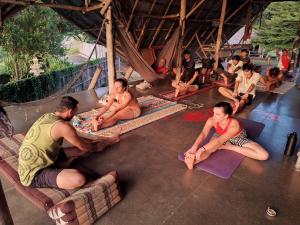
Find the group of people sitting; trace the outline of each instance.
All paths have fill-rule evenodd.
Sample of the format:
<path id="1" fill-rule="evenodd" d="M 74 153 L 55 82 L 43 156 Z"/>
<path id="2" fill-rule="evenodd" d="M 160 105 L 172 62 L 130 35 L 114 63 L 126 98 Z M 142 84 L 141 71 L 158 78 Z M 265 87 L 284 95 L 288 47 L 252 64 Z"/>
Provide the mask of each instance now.
<path id="1" fill-rule="evenodd" d="M 77 114 L 79 102 L 71 96 L 62 97 L 54 113 L 43 114 L 32 126 L 27 133 L 19 151 L 19 164 L 18 171 L 21 183 L 25 186 L 34 187 L 50 187 L 66 189 L 74 189 L 83 186 L 86 182 L 87 176 L 80 170 L 68 167 L 73 160 L 80 156 L 91 153 L 101 151 L 106 147 L 119 141 L 119 132 L 109 138 L 100 138 L 89 140 L 78 136 L 74 127 L 68 122 Z M 237 120 L 233 118 L 234 113 L 245 105 L 251 103 L 255 96 L 255 88 L 258 81 L 262 80 L 269 91 L 283 79 L 283 71 L 278 68 L 268 70 L 266 77 L 262 79 L 259 68 L 252 65 L 246 51 L 242 51 L 241 56 L 234 56 L 229 62 L 226 70 L 220 73 L 225 83 L 234 77 L 235 83 L 233 91 L 225 87 L 220 87 L 219 92 L 233 102 L 220 102 L 213 107 L 213 116 L 207 120 L 201 132 L 192 146 L 185 154 L 185 162 L 188 168 L 192 169 L 194 165 L 206 159 L 217 150 L 226 148 L 257 160 L 266 160 L 269 156 L 268 152 L 260 145 L 248 139 L 245 131 Z M 141 109 L 137 100 L 128 89 L 127 79 L 115 79 L 114 90 L 109 97 L 108 103 L 97 112 L 92 121 L 94 131 L 115 125 L 120 120 L 132 119 L 141 116 Z M 172 85 L 176 90 L 176 95 L 197 90 L 209 77 L 213 71 L 212 61 L 204 61 L 200 69 L 195 69 L 195 64 L 189 52 L 185 51 L 180 73 L 180 79 L 172 81 Z M 216 132 L 207 144 L 202 144 L 213 127 Z M 168 73 L 164 67 L 165 61 L 161 60 L 156 72 Z M 74 146 L 73 148 L 62 148 L 62 143 L 64 139 Z"/>

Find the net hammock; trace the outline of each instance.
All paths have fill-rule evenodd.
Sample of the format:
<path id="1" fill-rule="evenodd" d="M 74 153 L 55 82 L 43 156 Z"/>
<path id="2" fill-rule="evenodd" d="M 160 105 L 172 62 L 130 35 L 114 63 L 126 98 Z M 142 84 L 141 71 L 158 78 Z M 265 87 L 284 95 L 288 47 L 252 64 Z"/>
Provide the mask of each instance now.
<path id="1" fill-rule="evenodd" d="M 97 37 L 96 41 L 92 50 L 86 62 L 82 67 L 78 73 L 66 84 L 62 90 L 60 90 L 53 94 L 45 98 L 28 102 L 20 103 L 10 102 L 2 101 L 0 100 L 1 105 L 4 106 L 11 106 L 9 105 L 18 106 L 29 106 L 27 107 L 35 106 L 47 103 L 56 99 L 62 96 L 63 95 L 65 95 L 82 76 L 87 70 L 88 69 L 88 65 L 93 54 L 96 48 L 96 46 L 100 38 L 106 19 L 103 19 L 100 30 Z"/>

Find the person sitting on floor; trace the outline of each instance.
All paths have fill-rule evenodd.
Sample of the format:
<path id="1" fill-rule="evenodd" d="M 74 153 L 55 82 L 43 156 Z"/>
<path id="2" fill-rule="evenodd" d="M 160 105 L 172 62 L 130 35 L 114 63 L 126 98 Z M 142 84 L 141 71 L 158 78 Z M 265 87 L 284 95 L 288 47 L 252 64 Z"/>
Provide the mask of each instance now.
<path id="1" fill-rule="evenodd" d="M 18 172 L 21 183 L 25 186 L 30 187 L 41 188 L 48 187 L 52 188 L 71 189 L 79 188 L 85 184 L 87 179 L 83 173 L 76 169 L 66 168 L 71 161 L 80 156 L 89 153 L 101 151 L 106 147 L 119 141 L 119 133 L 112 137 L 94 140 L 90 140 L 79 137 L 74 128 L 68 123 L 78 111 L 78 101 L 70 96 L 66 96 L 61 99 L 54 113 L 47 113 L 41 116 L 32 126 L 27 133 L 19 149 L 18 166 Z M 62 148 L 62 143 L 64 139 L 74 146 L 73 148 Z"/>
<path id="2" fill-rule="evenodd" d="M 247 49 L 242 49 L 240 53 L 240 60 L 244 63 L 242 64 L 246 64 L 250 63 L 249 50 Z"/>
<path id="3" fill-rule="evenodd" d="M 224 81 L 224 85 L 228 87 L 229 79 L 231 80 L 236 78 L 237 74 L 241 69 L 243 65 L 243 63 L 240 59 L 240 56 L 236 55 L 228 62 L 227 67 L 227 71 L 222 71 L 220 74 Z"/>
<path id="4" fill-rule="evenodd" d="M 190 52 L 186 49 L 183 53 L 183 55 L 184 59 L 182 60 L 180 78 L 181 79 L 172 81 L 172 87 L 176 88 L 175 93 L 175 97 L 191 92 L 195 91 L 199 89 L 199 86 L 195 83 L 196 79 L 199 75 L 199 74 L 195 69 L 195 63 L 191 56 Z"/>
<path id="5" fill-rule="evenodd" d="M 202 67 L 196 69 L 197 73 L 198 71 L 199 76 L 197 77 L 196 84 L 200 87 L 210 82 L 211 74 L 213 71 L 213 66 L 214 60 L 212 59 L 202 59 Z"/>
<path id="6" fill-rule="evenodd" d="M 237 120 L 231 116 L 233 111 L 233 110 L 230 104 L 226 102 L 220 102 L 214 106 L 213 111 L 213 116 L 206 121 L 205 125 L 200 134 L 190 149 L 185 152 L 185 162 L 188 168 L 188 169 L 192 169 L 194 165 L 209 158 L 211 154 L 215 152 L 220 149 L 225 149 L 233 151 L 241 154 L 247 157 L 258 160 L 267 160 L 269 156 L 268 152 L 261 146 L 257 143 L 248 139 L 246 132 L 241 126 L 238 120 Z M 203 144 L 204 140 L 206 139 L 212 128 L 215 128 L 215 133 L 207 144 Z"/>
<path id="7" fill-rule="evenodd" d="M 280 86 L 284 78 L 283 72 L 278 69 L 280 68 L 277 67 L 276 67 L 269 69 L 268 67 L 266 71 L 266 76 L 264 78 L 265 90 L 268 91 L 269 91 L 275 88 Z"/>
<path id="8" fill-rule="evenodd" d="M 221 86 L 218 90 L 223 96 L 233 100 L 233 104 L 234 108 L 233 114 L 243 109 L 245 105 L 250 105 L 252 102 L 255 96 L 256 86 L 260 78 L 260 75 L 252 71 L 254 70 L 254 69 L 252 64 L 244 64 L 242 70 L 238 75 L 235 81 L 234 89 L 233 91 L 229 89 L 222 87 Z"/>
<path id="9" fill-rule="evenodd" d="M 162 58 L 159 60 L 159 63 L 157 67 L 155 69 L 156 73 L 160 74 L 167 75 L 168 71 L 168 68 L 166 66 L 166 59 Z"/>
<path id="10" fill-rule="evenodd" d="M 278 66 L 280 70 L 283 74 L 285 74 L 289 71 L 291 59 L 290 60 L 290 55 L 288 49 L 282 49 L 282 53 L 280 55 L 278 48 L 276 50 L 276 55 L 278 59 L 279 57 L 279 61 Z"/>
<path id="11" fill-rule="evenodd" d="M 127 120 L 136 118 L 141 115 L 141 109 L 139 104 L 137 100 L 128 89 L 128 83 L 126 79 L 121 78 L 115 80 L 114 85 L 114 90 L 110 96 L 108 101 L 106 105 L 99 110 L 99 111 L 95 116 L 92 122 L 94 131 L 98 131 L 100 129 L 109 127 L 114 125 L 120 120 Z"/>

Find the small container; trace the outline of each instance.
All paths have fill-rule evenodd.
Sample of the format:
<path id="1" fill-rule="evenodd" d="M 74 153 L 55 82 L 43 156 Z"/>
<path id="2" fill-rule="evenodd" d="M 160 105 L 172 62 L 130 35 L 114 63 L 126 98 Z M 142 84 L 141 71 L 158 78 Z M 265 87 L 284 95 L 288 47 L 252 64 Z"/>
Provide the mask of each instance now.
<path id="1" fill-rule="evenodd" d="M 297 133 L 295 132 L 291 133 L 290 133 L 287 138 L 287 141 L 284 153 L 284 155 L 288 156 L 292 156 L 296 146 L 297 142 Z"/>

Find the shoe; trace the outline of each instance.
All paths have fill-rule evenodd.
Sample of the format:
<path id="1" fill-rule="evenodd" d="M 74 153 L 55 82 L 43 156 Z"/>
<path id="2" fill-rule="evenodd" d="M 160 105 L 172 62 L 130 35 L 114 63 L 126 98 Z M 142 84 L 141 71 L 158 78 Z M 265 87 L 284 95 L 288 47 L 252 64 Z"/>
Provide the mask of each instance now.
<path id="1" fill-rule="evenodd" d="M 152 86 L 150 83 L 145 80 L 141 83 L 136 85 L 136 88 L 139 89 L 143 90 L 151 88 Z"/>

